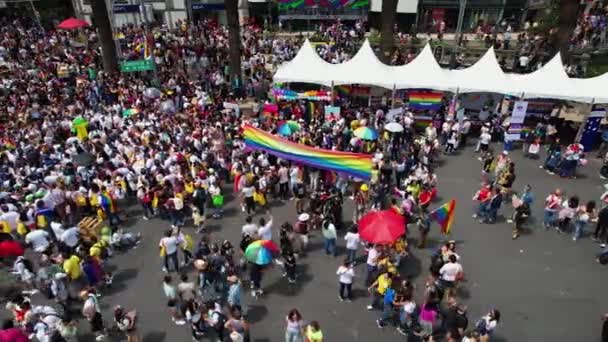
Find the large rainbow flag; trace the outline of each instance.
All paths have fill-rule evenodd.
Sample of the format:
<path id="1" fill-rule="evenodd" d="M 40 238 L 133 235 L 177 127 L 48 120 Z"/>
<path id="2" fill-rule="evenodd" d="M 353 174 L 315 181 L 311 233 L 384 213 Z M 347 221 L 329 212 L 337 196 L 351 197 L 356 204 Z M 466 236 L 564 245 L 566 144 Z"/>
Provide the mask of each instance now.
<path id="1" fill-rule="evenodd" d="M 316 148 L 309 146 L 292 142 L 255 128 L 249 125 L 245 125 L 243 135 L 247 147 L 253 149 L 265 151 L 280 158 L 307 165 L 313 167 L 336 172 L 367 180 L 371 178 L 372 158 L 370 155 L 345 152 L 340 152 Z"/>
<path id="2" fill-rule="evenodd" d="M 420 110 L 436 110 L 440 108 L 443 96 L 443 92 L 421 91 L 409 91 L 409 107 L 413 109 Z"/>
<path id="3" fill-rule="evenodd" d="M 441 232 L 446 235 L 447 235 L 451 232 L 451 228 L 454 218 L 456 201 L 453 199 L 439 207 L 430 213 L 429 216 L 437 222 L 438 222 L 441 228 Z"/>

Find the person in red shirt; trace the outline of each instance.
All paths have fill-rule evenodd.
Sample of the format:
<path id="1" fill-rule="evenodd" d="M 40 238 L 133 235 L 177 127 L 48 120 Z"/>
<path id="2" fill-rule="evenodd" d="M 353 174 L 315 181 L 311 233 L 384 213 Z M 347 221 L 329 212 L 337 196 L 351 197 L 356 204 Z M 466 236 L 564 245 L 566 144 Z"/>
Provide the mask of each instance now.
<path id="1" fill-rule="evenodd" d="M 28 336 L 26 335 L 24 331 L 14 326 L 13 320 L 5 320 L 0 331 L 0 342 L 29 342 Z"/>
<path id="2" fill-rule="evenodd" d="M 473 198 L 473 200 L 479 201 L 477 212 L 473 214 L 473 218 L 475 218 L 481 214 L 489 204 L 491 197 L 491 186 L 487 184 L 483 184 L 480 190 L 478 191 L 477 192 Z"/>

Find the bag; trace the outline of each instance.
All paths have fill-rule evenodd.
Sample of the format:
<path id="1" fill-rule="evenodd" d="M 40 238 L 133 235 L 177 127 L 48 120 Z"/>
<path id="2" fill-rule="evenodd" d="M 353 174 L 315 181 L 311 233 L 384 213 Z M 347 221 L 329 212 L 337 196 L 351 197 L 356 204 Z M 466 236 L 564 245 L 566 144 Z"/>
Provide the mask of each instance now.
<path id="1" fill-rule="evenodd" d="M 221 195 L 216 195 L 212 197 L 212 202 L 215 207 L 221 207 L 224 203 L 224 197 Z"/>

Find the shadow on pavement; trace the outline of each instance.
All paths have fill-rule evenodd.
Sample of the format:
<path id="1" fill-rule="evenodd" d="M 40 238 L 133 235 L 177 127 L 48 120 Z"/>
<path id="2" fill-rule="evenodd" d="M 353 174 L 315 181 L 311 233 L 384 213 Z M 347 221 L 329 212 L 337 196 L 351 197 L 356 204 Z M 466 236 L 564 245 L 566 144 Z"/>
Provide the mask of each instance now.
<path id="1" fill-rule="evenodd" d="M 253 324 L 261 321 L 268 314 L 268 310 L 265 305 L 261 305 L 251 304 L 253 305 L 249 305 L 247 312 L 247 322 L 248 322 Z"/>
<path id="2" fill-rule="evenodd" d="M 297 296 L 301 291 L 304 285 L 309 282 L 313 279 L 313 275 L 308 272 L 309 265 L 305 264 L 298 264 L 297 267 L 297 272 L 296 283 L 289 283 L 286 277 L 282 277 L 277 279 L 274 283 L 264 286 L 264 290 L 270 293 L 279 295 L 284 296 Z"/>
<path id="3" fill-rule="evenodd" d="M 145 336 L 143 336 L 142 342 L 160 342 L 165 341 L 166 333 L 164 332 L 148 332 L 150 333 L 146 333 Z"/>
<path id="4" fill-rule="evenodd" d="M 114 275 L 112 285 L 103 291 L 104 296 L 109 296 L 117 293 L 127 288 L 127 281 L 135 278 L 138 274 L 138 270 L 134 268 L 125 269 L 120 271 Z"/>

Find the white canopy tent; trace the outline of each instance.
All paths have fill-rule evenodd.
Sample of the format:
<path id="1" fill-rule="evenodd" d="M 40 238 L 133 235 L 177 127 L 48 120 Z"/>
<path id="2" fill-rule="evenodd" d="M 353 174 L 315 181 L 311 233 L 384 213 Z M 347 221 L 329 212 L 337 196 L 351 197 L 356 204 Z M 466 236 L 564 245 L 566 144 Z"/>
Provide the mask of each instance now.
<path id="1" fill-rule="evenodd" d="M 330 64 L 321 58 L 316 52 L 313 47 L 307 39 L 293 59 L 281 65 L 273 77 L 274 82 L 281 83 L 297 82 L 310 83 L 328 86 L 332 86 L 335 65 Z"/>
<path id="2" fill-rule="evenodd" d="M 414 60 L 404 66 L 387 66 L 376 57 L 367 39 L 352 60 L 339 64 L 331 64 L 320 58 L 308 40 L 306 40 L 293 60 L 282 64 L 274 75 L 274 82 L 295 82 L 310 83 L 328 86 L 348 84 L 362 84 L 382 87 L 390 89 L 425 88 L 464 93 L 469 92 L 492 92 L 532 98 L 550 98 L 577 101 L 587 103 L 608 103 L 608 74 L 588 79 L 574 79 L 567 76 L 559 54 L 537 71 L 524 75 L 504 73 L 498 63 L 493 49 L 489 49 L 480 60 L 468 68 L 460 70 L 442 69 L 436 61 L 428 44 Z"/>

